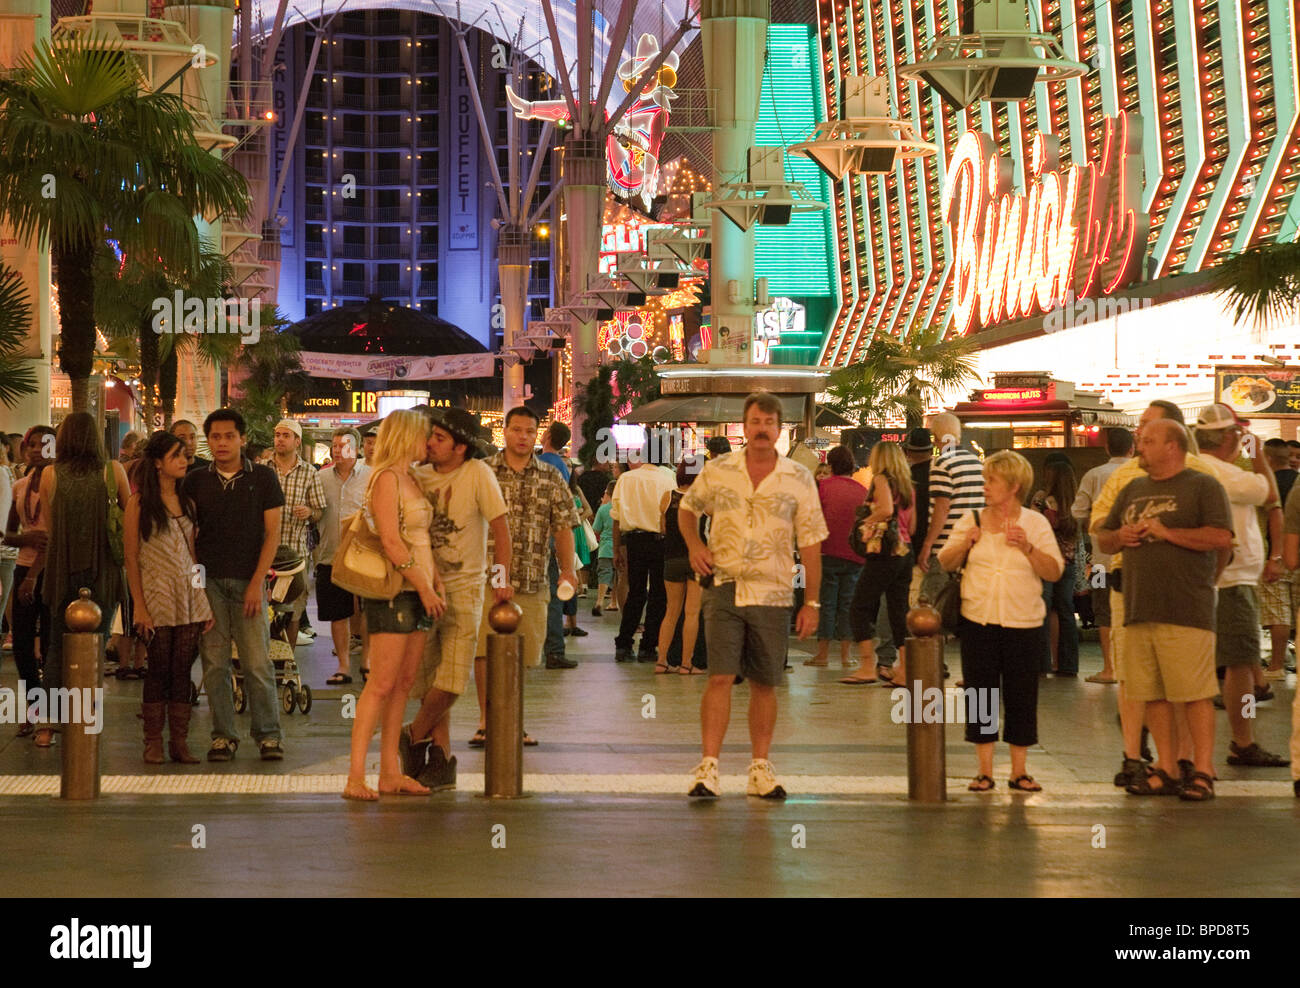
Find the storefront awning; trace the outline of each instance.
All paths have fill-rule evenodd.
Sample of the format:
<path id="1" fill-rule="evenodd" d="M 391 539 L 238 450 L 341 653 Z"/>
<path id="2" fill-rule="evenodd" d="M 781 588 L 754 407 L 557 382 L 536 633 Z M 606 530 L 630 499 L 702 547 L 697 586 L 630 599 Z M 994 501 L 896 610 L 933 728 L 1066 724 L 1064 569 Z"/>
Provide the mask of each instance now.
<path id="1" fill-rule="evenodd" d="M 716 394 L 662 398 L 636 408 L 622 420 L 634 424 L 659 423 L 699 423 L 704 424 L 741 423 L 745 399 L 744 395 Z M 803 395 L 776 395 L 782 406 L 782 420 L 787 423 L 802 424 L 808 397 Z"/>

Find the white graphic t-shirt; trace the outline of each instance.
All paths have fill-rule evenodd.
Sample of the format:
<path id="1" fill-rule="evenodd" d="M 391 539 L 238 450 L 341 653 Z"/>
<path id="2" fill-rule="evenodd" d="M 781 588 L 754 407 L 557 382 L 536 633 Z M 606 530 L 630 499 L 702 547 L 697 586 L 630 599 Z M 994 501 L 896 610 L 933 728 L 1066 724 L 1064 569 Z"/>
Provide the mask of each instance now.
<path id="1" fill-rule="evenodd" d="M 433 509 L 430 531 L 432 548 L 442 580 L 449 591 L 469 588 L 483 584 L 487 568 L 488 523 L 505 514 L 507 509 L 495 473 L 481 460 L 468 460 L 453 472 L 440 473 L 431 465 L 420 465 L 412 472 Z"/>

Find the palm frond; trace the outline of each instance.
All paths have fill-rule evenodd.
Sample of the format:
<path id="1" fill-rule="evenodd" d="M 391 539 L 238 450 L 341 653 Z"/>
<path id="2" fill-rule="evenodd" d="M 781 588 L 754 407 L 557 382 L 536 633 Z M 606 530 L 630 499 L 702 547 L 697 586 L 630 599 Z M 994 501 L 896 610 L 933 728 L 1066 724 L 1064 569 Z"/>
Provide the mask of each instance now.
<path id="1" fill-rule="evenodd" d="M 11 408 L 22 398 L 37 392 L 37 381 L 33 361 L 17 355 L 26 342 L 32 320 L 32 309 L 24 281 L 17 271 L 0 264 L 0 403 Z"/>
<path id="2" fill-rule="evenodd" d="M 1254 248 L 1229 257 L 1217 267 L 1213 284 L 1232 308 L 1235 321 L 1240 322 L 1249 317 L 1260 328 L 1300 315 L 1300 242 L 1270 244 Z"/>

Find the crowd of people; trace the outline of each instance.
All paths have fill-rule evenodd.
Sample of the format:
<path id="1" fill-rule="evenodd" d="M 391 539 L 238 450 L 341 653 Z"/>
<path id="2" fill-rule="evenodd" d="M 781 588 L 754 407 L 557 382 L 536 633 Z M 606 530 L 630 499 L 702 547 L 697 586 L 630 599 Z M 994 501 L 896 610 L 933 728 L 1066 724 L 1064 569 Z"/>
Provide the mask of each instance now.
<path id="1" fill-rule="evenodd" d="M 742 449 L 717 440 L 674 463 L 651 463 L 650 447 L 584 471 L 565 456 L 572 434 L 521 405 L 505 414 L 503 448 L 494 451 L 472 413 L 426 406 L 391 413 L 363 436 L 349 427 L 334 430 L 328 462 L 318 469 L 302 457 L 302 427 L 288 418 L 276 426 L 271 448 L 252 448 L 242 416 L 229 408 L 145 437 L 129 432 L 110 461 L 92 417 L 81 412 L 0 443 L 0 602 L 21 681 L 59 687 L 64 607 L 88 586 L 103 612 L 102 634 L 113 633 L 119 678 L 143 677 L 144 762 L 198 763 L 187 744 L 196 658 L 212 716 L 208 762 L 231 761 L 239 748 L 231 661 L 237 656 L 252 738 L 263 761 L 284 758 L 264 577 L 279 560 L 313 561 L 317 620 L 328 627 L 337 665 L 329 685 L 352 684 L 351 655 L 360 650 L 363 685 L 356 705 L 345 798 L 373 801 L 382 793 L 418 795 L 455 786 L 449 712 L 475 678 L 479 718 L 471 746 L 485 744 L 488 611 L 503 600 L 518 606 L 526 667 L 575 668 L 564 639 L 583 636 L 576 601 L 590 590 L 591 614 L 619 613 L 613 660 L 653 664 L 655 674 L 708 675 L 701 702 L 702 758 L 690 777 L 691 796 L 720 796 L 719 761 L 736 684 L 749 685 L 750 796 L 784 798 L 770 755 L 791 635 L 818 641 L 805 666 L 827 666 L 836 641 L 847 686 L 907 686 L 906 613 L 921 600 L 960 602 L 954 626 L 967 702 L 996 697 L 992 722 L 968 715 L 965 739 L 975 746 L 973 792 L 993 791 L 995 741 L 1009 745 L 1011 789 L 1038 793 L 1026 756 L 1037 743 L 1040 677 L 1078 677 L 1080 624 L 1097 627 L 1104 665 L 1088 682 L 1116 686 L 1123 755 L 1115 783 L 1136 796 L 1214 797 L 1215 703 L 1227 710 L 1229 764 L 1270 767 L 1292 764 L 1255 740 L 1253 709 L 1284 676 L 1300 593 L 1300 441 L 1259 440 L 1227 405 L 1209 405 L 1189 429 L 1178 406 L 1157 400 L 1141 415 L 1137 431 L 1108 429 L 1105 462 L 1078 477 L 1064 453 L 1049 454 L 1038 473 L 1014 450 L 981 456 L 949 412 L 897 442 L 877 442 L 862 465 L 845 445 L 830 449 L 817 475 L 777 450 L 782 406 L 771 394 L 755 393 L 744 402 Z M 360 595 L 349 588 L 354 543 L 385 559 L 392 594 Z M 306 593 L 285 603 L 286 642 L 307 634 Z M 380 735 L 378 790 L 366 784 L 366 760 L 376 729 Z M 33 721 L 19 731 L 48 748 L 57 726 Z M 1261 629 L 1271 638 L 1271 661 L 1263 666 Z M 414 719 L 404 722 L 408 699 L 420 701 Z M 211 459 L 197 456 L 200 430 Z"/>

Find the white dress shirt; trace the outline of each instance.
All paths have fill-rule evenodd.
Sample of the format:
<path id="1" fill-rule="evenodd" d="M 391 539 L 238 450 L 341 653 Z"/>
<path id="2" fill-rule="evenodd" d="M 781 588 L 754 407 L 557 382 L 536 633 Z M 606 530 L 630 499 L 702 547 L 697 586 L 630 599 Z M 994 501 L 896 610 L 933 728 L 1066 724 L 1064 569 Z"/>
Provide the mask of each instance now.
<path id="1" fill-rule="evenodd" d="M 1013 628 L 1030 628 L 1042 625 L 1046 616 L 1042 582 L 1022 548 L 1009 545 L 1003 532 L 994 533 L 985 528 L 981 536 L 968 553 L 961 581 L 962 615 L 975 623 Z M 1042 552 L 1065 566 L 1054 534 L 1044 515 L 1023 507 L 1014 523 L 1020 526 L 1036 552 Z M 958 545 L 974 525 L 974 512 L 966 512 L 955 524 L 949 541 Z"/>
<path id="2" fill-rule="evenodd" d="M 634 531 L 644 531 L 658 534 L 660 530 L 660 503 L 664 494 L 675 489 L 676 485 L 675 473 L 659 467 L 647 464 L 629 470 L 619 477 L 611 501 L 611 518 L 619 524 L 620 536 L 624 536 Z"/>
<path id="3" fill-rule="evenodd" d="M 335 465 L 321 471 L 318 475 L 325 492 L 326 507 L 319 523 L 320 541 L 317 551 L 318 562 L 322 565 L 331 565 L 339 542 L 341 523 L 362 509 L 364 495 L 371 468 L 359 460 L 354 465 L 346 481 L 341 478 Z"/>

